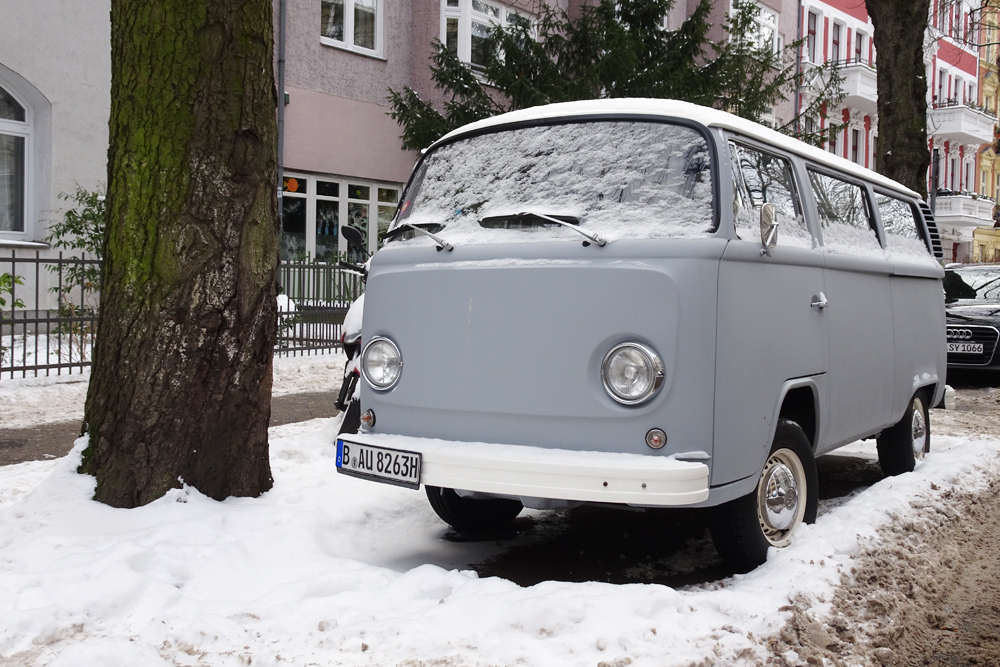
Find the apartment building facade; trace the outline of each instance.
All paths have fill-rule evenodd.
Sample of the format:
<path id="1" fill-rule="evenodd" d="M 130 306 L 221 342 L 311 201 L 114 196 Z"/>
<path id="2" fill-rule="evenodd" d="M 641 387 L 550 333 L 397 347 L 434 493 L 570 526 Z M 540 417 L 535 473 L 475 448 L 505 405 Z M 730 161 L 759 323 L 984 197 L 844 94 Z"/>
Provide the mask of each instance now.
<path id="1" fill-rule="evenodd" d="M 284 73 L 281 194 L 283 258 L 327 261 L 347 249 L 338 228 L 347 221 L 367 232 L 371 250 L 377 246 L 378 228 L 387 226 L 417 154 L 400 149 L 399 126 L 388 115 L 388 89 L 412 88 L 423 98 L 444 102 L 431 78 L 430 63 L 434 40 L 441 40 L 473 67 L 482 60 L 482 39 L 491 25 L 534 20 L 541 2 L 575 16 L 589 0 L 274 0 L 276 38 L 285 48 L 275 56 Z M 59 215 L 58 193 L 102 187 L 105 178 L 110 81 L 110 1 L 100 0 L 81 4 L 63 0 L 36 0 L 31 3 L 8 3 L 0 30 L 0 246 L 22 250 L 43 248 L 49 221 Z M 972 230 L 992 224 L 995 198 L 1000 191 L 1000 164 L 994 144 L 998 93 L 995 0 L 982 9 L 977 0 L 933 0 L 926 47 L 929 146 L 938 167 L 936 206 L 947 258 L 973 259 Z M 800 37 L 805 40 L 797 57 L 807 75 L 821 64 L 837 60 L 843 73 L 845 97 L 838 108 L 802 121 L 805 131 L 827 128 L 831 122 L 845 125 L 827 144 L 827 149 L 866 167 L 877 168 L 878 140 L 876 66 L 873 27 L 859 0 L 759 0 L 759 37 L 777 49 Z M 809 104 L 808 86 L 774 109 L 768 121 L 783 125 Z M 676 0 L 665 21 L 667 28 L 677 28 L 696 6 L 695 0 Z M 720 0 L 712 7 L 713 39 L 718 39 L 732 0 Z"/>

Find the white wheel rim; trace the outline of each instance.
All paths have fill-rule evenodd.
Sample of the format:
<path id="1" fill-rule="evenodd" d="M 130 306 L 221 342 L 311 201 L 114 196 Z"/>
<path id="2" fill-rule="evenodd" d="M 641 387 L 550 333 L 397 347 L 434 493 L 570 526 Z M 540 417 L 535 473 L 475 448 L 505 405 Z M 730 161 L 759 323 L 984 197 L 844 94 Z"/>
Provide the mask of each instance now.
<path id="1" fill-rule="evenodd" d="M 789 449 L 779 449 L 770 455 L 765 465 L 758 485 L 757 498 L 757 511 L 760 528 L 768 543 L 777 547 L 783 547 L 790 543 L 791 532 L 803 521 L 808 492 L 804 468 L 798 456 Z"/>
<path id="2" fill-rule="evenodd" d="M 922 401 L 918 398 L 914 398 L 912 406 L 911 435 L 914 457 L 917 461 L 923 459 L 925 452 L 928 432 L 924 414 Z"/>

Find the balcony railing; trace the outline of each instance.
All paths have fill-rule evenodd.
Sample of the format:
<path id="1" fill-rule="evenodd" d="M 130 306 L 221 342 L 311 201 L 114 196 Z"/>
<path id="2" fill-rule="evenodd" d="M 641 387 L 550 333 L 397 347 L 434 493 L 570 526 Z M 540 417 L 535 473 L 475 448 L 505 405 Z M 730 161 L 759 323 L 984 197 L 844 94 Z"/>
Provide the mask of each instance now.
<path id="1" fill-rule="evenodd" d="M 841 70 L 844 77 L 843 89 L 845 93 L 843 105 L 859 109 L 869 114 L 877 113 L 877 99 L 878 95 L 877 82 L 877 74 L 873 64 L 864 61 L 850 60 L 841 64 Z"/>
<path id="2" fill-rule="evenodd" d="M 942 194 L 940 190 L 936 197 L 935 218 L 940 232 L 944 238 L 954 241 L 968 241 L 972 239 L 972 234 L 975 229 L 981 227 L 994 227 L 993 212 L 995 203 L 992 199 L 985 197 L 976 197 L 965 194 Z"/>
<path id="3" fill-rule="evenodd" d="M 993 142 L 993 127 L 997 120 L 996 115 L 983 111 L 977 107 L 959 103 L 954 100 L 947 100 L 932 104 L 927 113 L 928 117 L 928 134 L 947 140 L 965 144 L 981 144 Z"/>

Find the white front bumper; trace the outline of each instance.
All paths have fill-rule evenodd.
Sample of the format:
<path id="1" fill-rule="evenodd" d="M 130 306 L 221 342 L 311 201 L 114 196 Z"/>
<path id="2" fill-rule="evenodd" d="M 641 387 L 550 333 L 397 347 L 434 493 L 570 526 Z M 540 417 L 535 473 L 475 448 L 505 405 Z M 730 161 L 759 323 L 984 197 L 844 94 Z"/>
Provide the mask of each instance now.
<path id="1" fill-rule="evenodd" d="M 704 501 L 709 496 L 709 467 L 702 463 L 681 461 L 665 456 L 563 450 L 515 445 L 447 441 L 396 435 L 358 434 L 343 436 L 341 440 L 422 454 L 420 483 L 426 485 L 509 496 L 649 506 L 682 506 Z"/>

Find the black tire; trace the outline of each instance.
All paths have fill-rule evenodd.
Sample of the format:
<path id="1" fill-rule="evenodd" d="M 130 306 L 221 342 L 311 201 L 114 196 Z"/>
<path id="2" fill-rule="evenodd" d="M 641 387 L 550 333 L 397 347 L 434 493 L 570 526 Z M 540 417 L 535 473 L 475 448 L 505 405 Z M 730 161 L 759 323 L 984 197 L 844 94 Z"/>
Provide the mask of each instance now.
<path id="1" fill-rule="evenodd" d="M 480 499 L 464 498 L 458 495 L 453 489 L 429 486 L 424 487 L 431 506 L 439 517 L 459 532 L 477 532 L 494 530 L 505 527 L 515 519 L 523 508 L 519 501 L 506 499 Z"/>
<path id="2" fill-rule="evenodd" d="M 771 546 L 782 547 L 790 543 L 792 534 L 798 524 L 815 522 L 818 504 L 818 486 L 816 466 L 810 443 L 802 428 L 795 422 L 782 419 L 778 423 L 770 453 L 761 473 L 755 491 L 712 509 L 710 526 L 711 536 L 718 552 L 729 567 L 740 573 L 749 572 L 765 562 L 768 550 Z M 769 486 L 772 491 L 786 491 L 767 502 Z M 768 506 L 775 508 L 776 512 L 768 512 Z M 789 492 L 792 488 L 795 492 L 793 497 Z"/>
<path id="3" fill-rule="evenodd" d="M 926 398 L 923 390 L 918 390 L 912 398 L 901 420 L 895 425 L 882 431 L 877 440 L 878 459 L 883 472 L 887 476 L 893 476 L 913 471 L 916 461 L 921 459 L 929 449 L 930 439 L 930 424 Z"/>
<path id="4" fill-rule="evenodd" d="M 355 398 L 350 400 L 338 434 L 356 434 L 360 428 L 360 401 Z"/>

